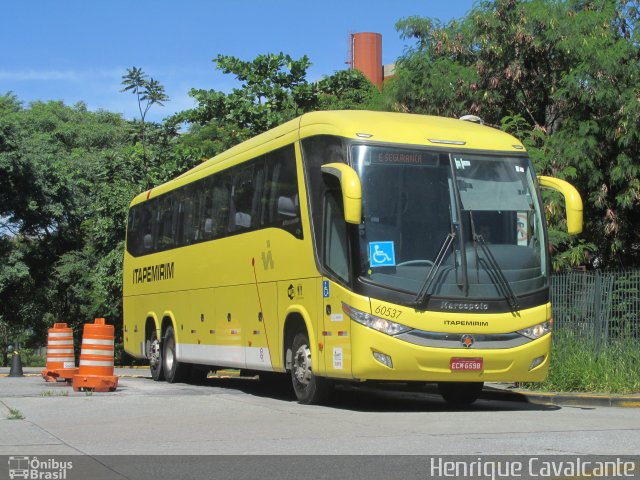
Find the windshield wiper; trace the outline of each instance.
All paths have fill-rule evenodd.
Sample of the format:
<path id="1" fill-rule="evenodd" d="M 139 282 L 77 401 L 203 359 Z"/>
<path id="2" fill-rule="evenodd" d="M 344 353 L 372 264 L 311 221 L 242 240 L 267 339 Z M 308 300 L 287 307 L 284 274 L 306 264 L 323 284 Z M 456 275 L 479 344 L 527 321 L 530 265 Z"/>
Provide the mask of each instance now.
<path id="1" fill-rule="evenodd" d="M 449 232 L 445 238 L 436 257 L 432 266 L 424 280 L 418 293 L 414 301 L 409 304 L 410 306 L 417 307 L 424 306 L 431 296 L 429 292 L 432 284 L 436 277 L 437 272 L 443 261 L 447 252 L 453 243 L 456 236 L 454 232 Z"/>
<path id="2" fill-rule="evenodd" d="M 479 264 L 483 261 L 487 263 L 486 269 L 492 281 L 496 286 L 501 294 L 505 297 L 514 314 L 520 307 L 518 300 L 498 263 L 488 247 L 482 235 L 474 233 L 473 236 L 475 242 L 480 245 L 481 250 L 484 254 L 485 258 L 478 260 Z"/>

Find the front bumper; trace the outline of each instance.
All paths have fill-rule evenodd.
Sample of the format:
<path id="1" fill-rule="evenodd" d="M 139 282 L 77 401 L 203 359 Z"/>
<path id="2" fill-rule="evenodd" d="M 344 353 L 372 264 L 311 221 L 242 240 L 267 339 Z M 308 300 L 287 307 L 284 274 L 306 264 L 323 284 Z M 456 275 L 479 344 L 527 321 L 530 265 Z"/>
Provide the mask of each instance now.
<path id="1" fill-rule="evenodd" d="M 352 372 L 355 379 L 362 380 L 429 381 L 491 382 L 536 382 L 544 380 L 548 373 L 551 342 L 551 334 L 512 348 L 495 349 L 465 348 L 438 348 L 416 345 L 376 331 L 352 321 Z M 450 361 L 452 357 L 467 358 L 483 357 L 484 371 L 450 371 Z M 389 367 L 375 359 L 374 351 L 391 357 L 393 366 Z M 530 370 L 533 360 L 542 357 L 543 361 Z"/>

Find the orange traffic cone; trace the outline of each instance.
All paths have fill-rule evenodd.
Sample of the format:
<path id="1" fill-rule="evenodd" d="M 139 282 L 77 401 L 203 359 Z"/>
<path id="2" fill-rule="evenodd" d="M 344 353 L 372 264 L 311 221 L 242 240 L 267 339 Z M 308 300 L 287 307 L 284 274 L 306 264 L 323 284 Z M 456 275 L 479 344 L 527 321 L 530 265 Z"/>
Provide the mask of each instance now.
<path id="1" fill-rule="evenodd" d="M 47 358 L 46 369 L 42 371 L 43 378 L 48 382 L 55 382 L 59 380 L 71 381 L 74 375 L 78 373 L 78 368 L 75 367 L 73 333 L 72 329 L 68 327 L 66 323 L 56 323 L 53 327 L 48 330 L 48 335 Z"/>
<path id="2" fill-rule="evenodd" d="M 99 392 L 116 391 L 118 379 L 114 374 L 114 325 L 107 325 L 104 318 L 96 318 L 94 324 L 85 324 L 83 334 L 79 373 L 73 377 L 73 391 L 89 390 Z"/>

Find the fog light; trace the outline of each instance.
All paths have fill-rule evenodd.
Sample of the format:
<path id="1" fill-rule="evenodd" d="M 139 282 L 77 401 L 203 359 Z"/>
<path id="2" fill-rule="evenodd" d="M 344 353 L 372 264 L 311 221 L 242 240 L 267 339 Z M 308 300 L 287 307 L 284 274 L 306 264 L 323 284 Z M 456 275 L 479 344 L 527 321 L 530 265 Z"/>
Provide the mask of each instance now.
<path id="1" fill-rule="evenodd" d="M 545 359 L 545 356 L 541 356 L 536 358 L 531 362 L 529 369 L 529 371 L 533 370 L 535 368 L 541 364 L 542 364 Z"/>
<path id="2" fill-rule="evenodd" d="M 373 354 L 374 357 L 377 361 L 390 368 L 393 368 L 393 365 L 391 357 L 385 354 L 378 352 L 374 351 Z"/>

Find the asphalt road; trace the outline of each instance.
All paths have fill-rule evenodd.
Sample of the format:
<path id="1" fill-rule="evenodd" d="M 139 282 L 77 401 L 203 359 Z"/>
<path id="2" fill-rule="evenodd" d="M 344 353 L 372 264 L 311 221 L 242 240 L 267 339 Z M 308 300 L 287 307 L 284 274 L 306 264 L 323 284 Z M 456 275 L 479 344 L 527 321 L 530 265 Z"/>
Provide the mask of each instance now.
<path id="1" fill-rule="evenodd" d="M 38 376 L 19 378 L 0 377 L 0 455 L 201 455 L 208 454 L 303 455 L 509 455 L 513 454 L 636 455 L 640 452 L 640 415 L 637 409 L 602 407 L 561 407 L 502 401 L 480 400 L 468 408 L 456 409 L 445 404 L 439 396 L 418 391 L 393 391 L 347 387 L 338 389 L 330 404 L 323 406 L 299 405 L 289 393 L 275 391 L 256 380 L 232 378 L 207 380 L 204 385 L 172 384 L 150 380 L 147 370 L 130 371 L 145 378 L 122 377 L 115 393 L 76 393 L 63 384 L 47 384 Z M 24 419 L 8 420 L 12 410 L 17 411 Z"/>

